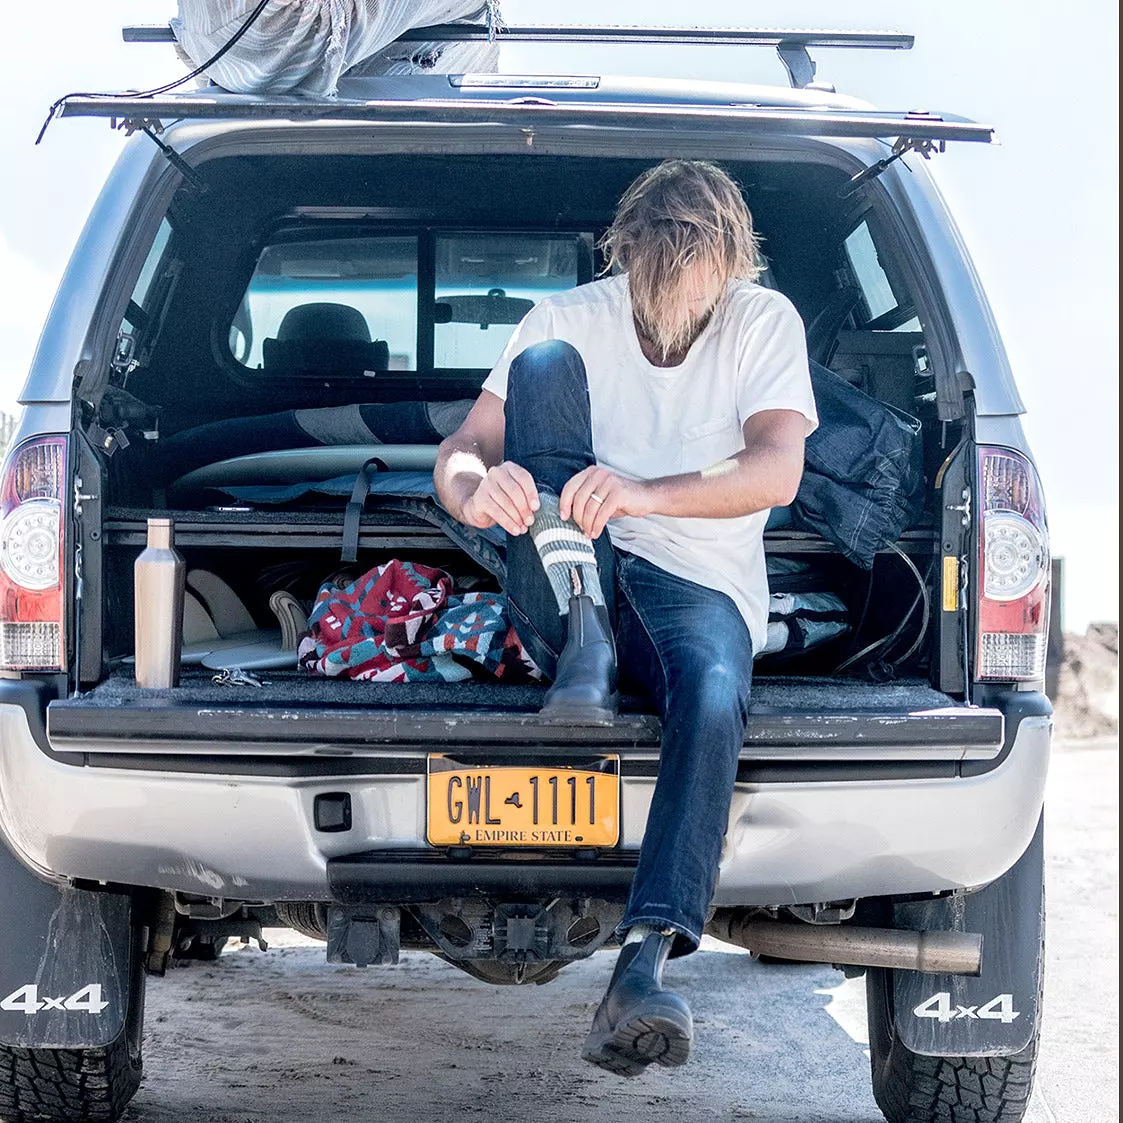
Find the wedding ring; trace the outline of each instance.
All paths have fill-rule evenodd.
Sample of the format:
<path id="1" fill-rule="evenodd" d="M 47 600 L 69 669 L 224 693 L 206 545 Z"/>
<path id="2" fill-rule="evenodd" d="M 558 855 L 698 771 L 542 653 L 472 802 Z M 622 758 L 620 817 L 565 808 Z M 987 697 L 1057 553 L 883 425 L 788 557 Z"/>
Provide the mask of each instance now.
<path id="1" fill-rule="evenodd" d="M 590 498 L 599 504 L 604 502 L 604 498 L 594 493 L 590 493 Z"/>

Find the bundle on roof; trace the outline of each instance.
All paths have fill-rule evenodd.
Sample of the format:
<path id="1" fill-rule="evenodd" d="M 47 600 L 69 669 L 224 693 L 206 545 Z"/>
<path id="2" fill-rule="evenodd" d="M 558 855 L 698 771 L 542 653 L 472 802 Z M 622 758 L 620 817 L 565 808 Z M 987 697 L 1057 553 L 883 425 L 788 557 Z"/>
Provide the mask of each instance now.
<path id="1" fill-rule="evenodd" d="M 290 93 L 308 96 L 335 96 L 340 76 L 401 75 L 428 73 L 495 72 L 498 62 L 498 42 L 395 42 L 406 30 L 446 23 L 470 23 L 494 29 L 499 25 L 498 0 L 270 0 L 238 42 L 207 71 L 207 78 L 225 90 L 242 93 Z M 178 15 L 171 23 L 181 57 L 194 68 L 216 54 L 247 21 L 257 6 L 256 0 L 178 0 Z"/>

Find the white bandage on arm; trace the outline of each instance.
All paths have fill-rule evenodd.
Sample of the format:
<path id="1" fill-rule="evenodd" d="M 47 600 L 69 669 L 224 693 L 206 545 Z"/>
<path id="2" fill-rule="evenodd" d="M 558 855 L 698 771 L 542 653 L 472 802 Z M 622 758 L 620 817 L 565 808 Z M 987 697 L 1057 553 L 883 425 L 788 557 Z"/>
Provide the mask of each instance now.
<path id="1" fill-rule="evenodd" d="M 700 475 L 704 478 L 719 477 L 737 471 L 738 467 L 737 459 L 727 458 L 701 470 Z"/>
<path id="2" fill-rule="evenodd" d="M 446 461 L 448 474 L 451 478 L 463 474 L 475 476 L 482 480 L 487 473 L 487 468 L 476 446 L 474 449 L 456 448 L 450 452 Z"/>

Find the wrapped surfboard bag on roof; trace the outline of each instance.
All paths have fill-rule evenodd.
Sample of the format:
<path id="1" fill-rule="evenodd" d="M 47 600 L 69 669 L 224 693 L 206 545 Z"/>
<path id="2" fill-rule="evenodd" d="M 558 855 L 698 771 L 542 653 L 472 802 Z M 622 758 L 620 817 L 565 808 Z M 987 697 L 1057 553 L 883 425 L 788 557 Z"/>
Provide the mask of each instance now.
<path id="1" fill-rule="evenodd" d="M 498 42 L 395 42 L 401 34 L 414 28 L 458 22 L 487 26 L 492 32 L 500 25 L 498 0 L 268 0 L 246 33 L 205 72 L 209 81 L 228 91 L 242 93 L 287 93 L 319 97 L 335 97 L 340 76 L 406 75 L 424 73 L 495 72 L 498 64 Z M 219 52 L 250 18 L 258 4 L 255 0 L 178 0 L 178 16 L 170 22 L 181 58 L 194 69 Z"/>

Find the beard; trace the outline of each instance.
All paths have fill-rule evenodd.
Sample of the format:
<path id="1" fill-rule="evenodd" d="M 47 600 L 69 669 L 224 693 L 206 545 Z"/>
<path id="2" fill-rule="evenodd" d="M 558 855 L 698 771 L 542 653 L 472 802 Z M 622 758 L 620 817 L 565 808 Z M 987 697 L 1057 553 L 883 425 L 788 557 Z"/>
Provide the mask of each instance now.
<path id="1" fill-rule="evenodd" d="M 661 316 L 647 314 L 634 306 L 633 313 L 637 326 L 644 337 L 659 354 L 662 361 L 685 354 L 707 326 L 714 314 L 715 309 L 711 308 L 700 316 L 693 316 L 688 313 L 673 315 L 664 310 Z"/>

